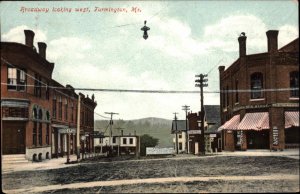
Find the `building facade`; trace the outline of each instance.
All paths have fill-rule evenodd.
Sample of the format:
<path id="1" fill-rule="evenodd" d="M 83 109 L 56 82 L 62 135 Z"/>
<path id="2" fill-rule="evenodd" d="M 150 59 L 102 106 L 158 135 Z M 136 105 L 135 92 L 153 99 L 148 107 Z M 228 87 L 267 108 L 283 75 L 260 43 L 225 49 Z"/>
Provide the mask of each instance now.
<path id="1" fill-rule="evenodd" d="M 53 156 L 63 155 L 66 151 L 67 139 L 66 135 L 62 135 L 63 131 L 59 134 L 59 130 L 69 128 L 76 128 L 77 119 L 76 115 L 78 100 L 78 96 L 70 86 L 65 87 L 52 79 L 52 75 L 54 67 L 54 63 L 50 63 L 46 58 L 46 44 L 42 42 L 38 42 L 38 52 L 34 45 L 34 32 L 30 30 L 24 30 L 25 36 L 25 44 L 10 42 L 1 42 L 1 120 L 2 154 L 24 154 L 27 160 L 38 160 L 49 159 Z M 81 134 L 84 135 L 93 131 L 94 123 L 94 118 L 93 113 L 97 103 L 92 99 L 82 96 L 83 117 L 79 120 L 85 119 L 81 124 Z M 71 134 L 72 152 L 74 152 L 76 139 Z M 93 141 L 91 141 L 87 147 L 91 147 Z M 60 92 L 56 87 L 63 88 Z M 68 130 L 68 133 L 72 132 L 72 130 Z"/>
<path id="2" fill-rule="evenodd" d="M 222 133 L 222 149 L 231 151 L 235 150 L 258 149 L 283 149 L 291 147 L 299 146 L 299 45 L 299 40 L 298 38 L 278 50 L 278 30 L 270 30 L 266 32 L 267 38 L 268 52 L 248 55 L 246 53 L 246 37 L 243 32 L 238 38 L 239 46 L 239 58 L 225 70 L 225 66 L 219 66 L 220 85 L 221 97 L 220 95 L 221 113 L 220 112 L 222 125 L 219 129 Z"/>
<path id="3" fill-rule="evenodd" d="M 186 144 L 187 140 L 186 133 L 186 120 L 176 120 L 176 123 L 174 120 L 172 123 L 172 127 L 171 132 L 173 135 L 173 147 L 176 152 L 178 147 L 178 153 L 187 153 L 187 147 L 188 145 Z M 176 135 L 177 132 L 177 136 Z M 177 137 L 177 141 L 176 140 Z M 175 143 L 177 142 L 177 144 Z"/>

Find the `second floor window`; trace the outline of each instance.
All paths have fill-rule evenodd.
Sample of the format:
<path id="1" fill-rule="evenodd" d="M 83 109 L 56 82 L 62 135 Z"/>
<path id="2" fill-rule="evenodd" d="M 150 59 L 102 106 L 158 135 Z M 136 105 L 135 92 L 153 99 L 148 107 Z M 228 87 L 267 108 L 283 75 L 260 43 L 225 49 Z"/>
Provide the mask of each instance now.
<path id="1" fill-rule="evenodd" d="M 35 74 L 35 78 L 34 89 L 34 95 L 37 97 L 41 97 L 41 93 L 42 89 L 41 84 L 41 77 L 37 74 Z"/>
<path id="2" fill-rule="evenodd" d="M 251 76 L 251 99 L 256 99 L 263 98 L 263 90 L 262 92 L 263 86 L 263 77 L 262 73 L 253 73 Z"/>
<path id="3" fill-rule="evenodd" d="M 18 68 L 8 67 L 7 85 L 7 89 L 10 90 L 25 91 L 26 87 L 26 74 L 24 70 L 16 69 Z"/>
<path id="4" fill-rule="evenodd" d="M 290 75 L 290 88 L 292 89 L 290 93 L 290 96 L 293 97 L 299 97 L 299 72 L 295 71 L 293 72 L 291 72 Z"/>
<path id="5" fill-rule="evenodd" d="M 65 100 L 65 119 L 67 122 L 68 118 L 68 102 L 66 98 Z"/>
<path id="6" fill-rule="evenodd" d="M 62 99 L 60 95 L 59 99 L 58 108 L 58 116 L 61 121 L 62 118 Z"/>
<path id="7" fill-rule="evenodd" d="M 239 101 L 239 97 L 238 84 L 238 80 L 236 80 L 235 83 L 235 102 L 238 103 Z"/>
<path id="8" fill-rule="evenodd" d="M 37 122 L 34 122 L 33 125 L 33 131 L 32 135 L 33 139 L 33 145 L 36 146 L 37 146 Z"/>
<path id="9" fill-rule="evenodd" d="M 46 144 L 49 145 L 50 144 L 49 137 L 49 132 L 50 134 L 49 129 L 49 124 L 47 124 L 46 133 Z"/>
<path id="10" fill-rule="evenodd" d="M 56 116 L 56 107 L 57 105 L 56 100 L 56 96 L 53 97 L 53 101 L 52 105 L 53 103 L 52 108 L 52 116 L 55 120 Z"/>
<path id="11" fill-rule="evenodd" d="M 42 123 L 39 123 L 39 128 L 38 139 L 39 145 L 42 145 Z"/>

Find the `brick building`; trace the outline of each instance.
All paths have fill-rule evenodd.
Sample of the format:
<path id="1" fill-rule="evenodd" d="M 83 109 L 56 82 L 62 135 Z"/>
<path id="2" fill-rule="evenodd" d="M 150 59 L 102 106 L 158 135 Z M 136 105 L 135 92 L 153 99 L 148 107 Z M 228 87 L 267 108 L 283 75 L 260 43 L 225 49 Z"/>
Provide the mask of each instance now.
<path id="1" fill-rule="evenodd" d="M 64 134 L 58 137 L 59 130 L 69 128 L 76 128 L 78 95 L 74 91 L 71 86 L 64 87 L 52 79 L 52 75 L 54 67 L 54 63 L 50 63 L 46 58 L 46 43 L 38 42 L 38 53 L 34 45 L 34 32 L 30 30 L 24 30 L 25 36 L 25 44 L 10 42 L 1 42 L 1 120 L 2 154 L 24 154 L 26 159 L 31 160 L 35 160 L 50 159 L 52 155 L 64 155 L 67 140 Z M 81 135 L 90 135 L 84 133 L 89 133 L 93 132 L 94 122 L 93 114 L 96 103 L 93 98 L 84 97 L 81 93 L 82 97 L 81 105 L 82 109 L 81 126 Z M 72 148 L 73 153 L 76 145 L 74 136 L 71 136 Z M 86 141 L 89 149 L 93 145 L 92 141 Z M 52 86 L 64 89 L 53 89 Z"/>
<path id="2" fill-rule="evenodd" d="M 243 32 L 238 38 L 239 46 L 239 58 L 225 70 L 224 66 L 219 66 L 220 85 L 221 97 L 220 95 L 221 113 L 221 122 L 223 125 L 218 129 L 222 131 L 222 149 L 227 150 L 266 149 L 285 149 L 291 147 L 299 146 L 299 45 L 299 40 L 298 38 L 278 50 L 278 30 L 270 30 L 266 32 L 267 38 L 268 52 L 248 55 L 246 53 L 246 37 Z"/>

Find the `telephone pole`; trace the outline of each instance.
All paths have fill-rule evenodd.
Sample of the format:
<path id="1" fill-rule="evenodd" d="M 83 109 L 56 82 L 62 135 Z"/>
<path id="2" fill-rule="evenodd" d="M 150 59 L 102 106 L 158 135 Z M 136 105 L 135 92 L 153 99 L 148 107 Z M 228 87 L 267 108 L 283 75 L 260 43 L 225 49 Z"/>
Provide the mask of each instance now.
<path id="1" fill-rule="evenodd" d="M 110 132 L 109 145 L 111 146 L 111 150 L 113 150 L 112 139 L 112 130 L 113 120 L 113 116 L 114 114 L 118 114 L 119 113 L 109 112 L 105 112 L 105 114 L 110 114 L 111 115 L 110 124 L 109 122 L 110 128 Z"/>
<path id="2" fill-rule="evenodd" d="M 201 75 L 197 75 L 194 77 L 198 77 L 201 79 L 196 79 L 195 82 L 200 84 L 195 84 L 196 87 L 200 87 L 200 96 L 201 112 L 201 126 L 200 143 L 200 153 L 203 155 L 205 155 L 205 146 L 204 129 L 204 112 L 203 95 L 203 87 L 207 87 L 208 85 L 207 83 L 208 79 L 203 79 L 208 76 L 206 75 L 208 74 L 199 74 Z"/>
<path id="3" fill-rule="evenodd" d="M 186 114 L 186 152 L 189 153 L 189 139 L 188 130 L 187 115 L 187 111 L 191 109 L 189 108 L 190 106 L 185 105 L 181 107 L 184 108 L 181 110 L 184 110 Z"/>
<path id="4" fill-rule="evenodd" d="M 176 143 L 176 153 L 179 154 L 178 147 L 178 136 L 177 132 L 178 134 L 177 129 L 177 119 L 176 114 L 179 114 L 176 112 L 172 114 L 175 114 L 175 119 L 174 117 L 175 123 L 175 132 L 176 138 L 175 136 L 176 141 L 175 139 Z"/>
<path id="5" fill-rule="evenodd" d="M 120 154 L 120 148 L 121 138 L 123 135 L 123 133 L 121 133 L 120 137 L 119 135 L 118 148 L 118 157 Z M 121 130 L 125 128 L 117 127 L 119 128 L 116 128 L 117 130 Z"/>

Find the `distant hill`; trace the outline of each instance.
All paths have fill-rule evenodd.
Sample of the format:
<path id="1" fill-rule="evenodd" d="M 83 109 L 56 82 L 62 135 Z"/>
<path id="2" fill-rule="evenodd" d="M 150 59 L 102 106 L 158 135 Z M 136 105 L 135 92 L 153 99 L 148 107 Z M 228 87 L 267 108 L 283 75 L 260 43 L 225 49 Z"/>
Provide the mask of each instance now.
<path id="1" fill-rule="evenodd" d="M 113 127 L 113 135 L 120 135 L 121 133 L 121 129 L 116 129 L 119 128 L 124 128 L 123 131 L 124 135 L 133 134 L 136 132 L 137 135 L 149 134 L 151 136 L 159 139 L 159 144 L 157 144 L 161 147 L 172 147 L 173 145 L 172 140 L 171 129 L 172 121 L 170 120 L 160 118 L 148 117 L 150 118 L 146 118 L 131 120 L 114 120 Z M 95 123 L 95 130 L 105 132 L 105 135 L 109 135 L 109 120 L 96 120 Z"/>

